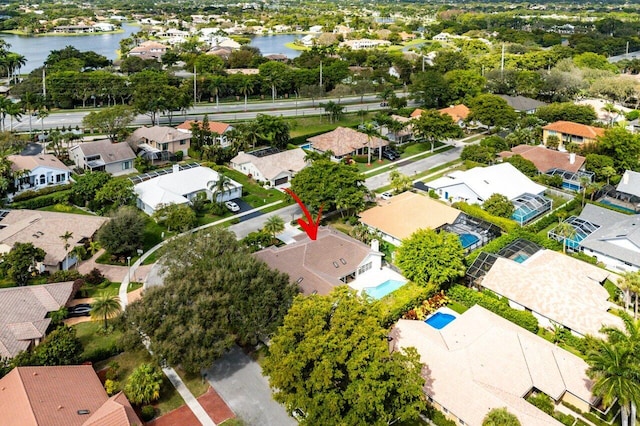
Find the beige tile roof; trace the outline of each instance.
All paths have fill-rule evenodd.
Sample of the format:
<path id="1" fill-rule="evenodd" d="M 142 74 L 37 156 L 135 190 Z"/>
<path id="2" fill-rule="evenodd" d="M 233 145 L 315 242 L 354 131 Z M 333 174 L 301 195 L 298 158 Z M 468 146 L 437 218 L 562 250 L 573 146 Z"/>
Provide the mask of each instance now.
<path id="1" fill-rule="evenodd" d="M 135 159 L 135 154 L 128 143 L 123 142 L 119 143 L 113 143 L 108 139 L 91 142 L 85 142 L 77 145 L 71 148 L 71 151 L 80 150 L 85 157 L 96 155 L 100 155 L 101 159 L 107 164 L 122 161 Z"/>
<path id="2" fill-rule="evenodd" d="M 322 152 L 332 151 L 335 156 L 340 157 L 350 154 L 359 149 L 367 147 L 369 142 L 369 137 L 365 134 L 350 128 L 339 127 L 334 130 L 323 134 L 306 139 L 313 144 L 313 148 Z M 383 147 L 388 145 L 388 141 L 374 136 L 370 141 L 372 149 Z"/>
<path id="3" fill-rule="evenodd" d="M 30 242 L 36 247 L 42 248 L 46 253 L 44 265 L 56 265 L 63 260 L 72 249 L 84 238 L 91 238 L 95 233 L 108 219 L 106 217 L 31 210 L 12 210 L 0 223 L 4 228 L 0 229 L 0 244 L 4 244 L 10 248 L 17 242 L 24 243 Z M 65 241 L 59 237 L 68 231 L 74 235 L 68 242 L 71 246 L 65 250 Z"/>
<path id="4" fill-rule="evenodd" d="M 543 130 L 550 130 L 559 132 L 565 134 L 579 136 L 586 138 L 593 139 L 603 135 L 605 130 L 602 128 L 566 121 L 558 121 L 547 125 L 543 127 Z"/>
<path id="5" fill-rule="evenodd" d="M 13 163 L 11 167 L 13 171 L 32 170 L 40 166 L 67 171 L 69 170 L 67 166 L 62 163 L 58 158 L 51 154 L 40 154 L 33 156 L 10 155 L 6 158 Z"/>
<path id="6" fill-rule="evenodd" d="M 570 153 L 557 151 L 538 145 L 533 146 L 529 145 L 519 145 L 512 148 L 511 151 L 503 151 L 498 154 L 503 158 L 508 158 L 514 155 L 519 155 L 528 160 L 533 162 L 536 167 L 540 172 L 544 173 L 551 169 L 556 168 L 572 172 L 576 172 L 582 168 L 586 159 L 585 157 L 579 155 L 575 155 L 575 160 L 573 164 L 570 163 Z"/>
<path id="7" fill-rule="evenodd" d="M 128 401 L 119 394 L 111 398 L 108 397 L 97 375 L 91 365 L 79 365 L 75 366 L 27 367 L 16 367 L 0 381 L 0 412 L 4 413 L 1 423 L 6 426 L 80 426 L 84 425 L 123 426 L 142 423 L 133 411 Z M 88 410 L 90 414 L 79 414 L 78 410 Z"/>
<path id="8" fill-rule="evenodd" d="M 560 425 L 557 421 L 523 399 L 530 390 L 535 388 L 558 400 L 566 391 L 587 402 L 591 402 L 590 381 L 586 375 L 587 364 L 580 358 L 498 316 L 477 305 L 457 318 L 439 331 L 422 321 L 399 320 L 392 332 L 395 348 L 415 347 L 425 365 L 423 373 L 426 379 L 425 393 L 469 425 L 481 425 L 484 417 L 491 409 L 504 407 L 517 416 L 523 426 Z"/>
<path id="9" fill-rule="evenodd" d="M 160 126 L 155 126 L 151 127 L 142 127 L 135 130 L 126 140 L 130 143 L 138 143 L 142 140 L 154 141 L 158 143 L 166 143 L 189 139 L 191 138 L 191 133 L 178 130 L 172 127 Z"/>
<path id="10" fill-rule="evenodd" d="M 265 262 L 272 268 L 288 274 L 292 282 L 296 282 L 300 277 L 304 278 L 298 284 L 304 294 L 308 295 L 314 292 L 323 295 L 327 294 L 336 286 L 345 284 L 339 279 L 356 271 L 359 265 L 368 255 L 371 251 L 369 246 L 346 235 L 341 232 L 325 227 L 320 227 L 316 241 L 312 241 L 305 235 L 303 239 L 291 244 L 281 247 L 269 247 L 253 254 Z"/>
<path id="11" fill-rule="evenodd" d="M 405 239 L 419 229 L 435 229 L 445 224 L 452 224 L 459 215 L 460 211 L 420 194 L 409 192 L 405 192 L 382 202 L 377 206 L 360 213 L 360 222 L 377 229 L 399 240 Z"/>
<path id="12" fill-rule="evenodd" d="M 481 285 L 488 289 L 583 335 L 589 334 L 597 336 L 602 325 L 622 327 L 621 318 L 607 312 L 610 305 L 608 301 L 609 294 L 600 283 L 612 274 L 595 266 L 551 250 L 541 250 L 522 263 L 500 257 L 482 280 Z"/>
<path id="13" fill-rule="evenodd" d="M 0 289 L 0 357 L 13 357 L 23 350 L 28 348 L 32 339 L 38 339 L 43 337 L 51 319 L 45 318 L 48 312 L 54 311 L 67 304 L 73 294 L 73 282 L 58 283 L 33 286 L 15 287 Z"/>
<path id="14" fill-rule="evenodd" d="M 232 159 L 230 163 L 237 164 L 241 164 L 252 163 L 261 173 L 266 179 L 270 180 L 275 178 L 284 172 L 292 172 L 295 174 L 307 166 L 307 162 L 305 160 L 306 154 L 303 149 L 297 148 L 262 157 L 257 157 L 251 154 L 242 152 Z"/>

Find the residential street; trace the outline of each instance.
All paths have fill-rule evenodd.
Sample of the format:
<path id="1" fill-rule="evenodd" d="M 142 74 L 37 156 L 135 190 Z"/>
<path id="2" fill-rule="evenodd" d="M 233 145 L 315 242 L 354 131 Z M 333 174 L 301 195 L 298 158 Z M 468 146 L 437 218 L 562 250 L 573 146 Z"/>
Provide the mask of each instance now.
<path id="1" fill-rule="evenodd" d="M 297 425 L 296 421 L 288 415 L 284 407 L 273 400 L 267 378 L 263 376 L 259 364 L 244 354 L 239 347 L 234 346 L 227 355 L 216 361 L 212 367 L 206 371 L 206 377 L 211 385 L 238 417 L 245 421 L 247 425 L 264 426 L 278 426 Z"/>

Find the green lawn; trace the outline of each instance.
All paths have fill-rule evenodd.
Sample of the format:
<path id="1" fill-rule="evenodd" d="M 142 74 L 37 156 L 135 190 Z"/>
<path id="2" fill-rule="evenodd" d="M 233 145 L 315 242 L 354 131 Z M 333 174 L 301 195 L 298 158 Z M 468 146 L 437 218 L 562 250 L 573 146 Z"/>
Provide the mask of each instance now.
<path id="1" fill-rule="evenodd" d="M 93 215 L 73 205 L 57 204 L 54 205 L 41 208 L 37 210 L 52 212 L 56 212 L 69 213 L 85 215 Z"/>
<path id="2" fill-rule="evenodd" d="M 251 180 L 245 175 L 237 171 L 225 167 L 223 168 L 219 167 L 218 170 L 226 176 L 234 180 L 243 185 L 243 192 L 247 192 L 247 196 L 243 196 L 243 200 L 255 208 L 281 200 L 285 202 L 290 202 L 290 198 L 280 191 L 276 189 L 269 189 L 265 188 Z M 285 204 L 281 204 L 278 208 L 284 207 Z"/>
<path id="3" fill-rule="evenodd" d="M 333 130 L 338 127 L 349 127 L 356 126 L 370 119 L 376 114 L 367 112 L 363 117 L 355 113 L 344 114 L 341 119 L 333 123 L 329 122 L 328 118 L 321 116 L 301 117 L 291 118 L 286 120 L 289 124 L 291 129 L 290 134 L 291 139 L 306 135 L 316 134 L 322 132 L 328 132 Z M 316 103 L 317 106 L 324 101 L 318 100 Z"/>
<path id="4" fill-rule="evenodd" d="M 101 331 L 104 325 L 103 321 L 91 321 L 75 324 L 77 325 L 72 326 L 76 331 L 77 336 L 82 343 L 84 348 L 83 355 L 83 359 L 89 354 L 97 350 L 110 348 L 118 342 L 122 335 L 122 331 L 114 330 L 106 335 Z"/>
<path id="5" fill-rule="evenodd" d="M 460 314 L 464 313 L 465 311 L 469 309 L 469 308 L 456 301 L 451 300 L 447 305 L 447 307 Z"/>
<path id="6" fill-rule="evenodd" d="M 94 297 L 104 293 L 109 294 L 113 294 L 118 295 L 119 289 L 121 283 L 117 282 L 106 282 L 97 286 L 87 286 L 86 293 L 86 297 Z"/>

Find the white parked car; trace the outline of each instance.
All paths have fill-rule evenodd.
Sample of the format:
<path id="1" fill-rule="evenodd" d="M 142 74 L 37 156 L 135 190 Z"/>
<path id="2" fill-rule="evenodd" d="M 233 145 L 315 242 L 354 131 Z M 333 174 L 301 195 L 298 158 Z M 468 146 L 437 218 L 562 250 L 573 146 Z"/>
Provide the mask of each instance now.
<path id="1" fill-rule="evenodd" d="M 236 212 L 240 211 L 240 208 L 237 203 L 236 203 L 232 201 L 227 201 L 223 204 L 232 212 Z"/>
<path id="2" fill-rule="evenodd" d="M 380 196 L 381 199 L 386 200 L 392 197 L 393 196 L 392 192 L 388 191 L 387 192 L 383 192 Z"/>

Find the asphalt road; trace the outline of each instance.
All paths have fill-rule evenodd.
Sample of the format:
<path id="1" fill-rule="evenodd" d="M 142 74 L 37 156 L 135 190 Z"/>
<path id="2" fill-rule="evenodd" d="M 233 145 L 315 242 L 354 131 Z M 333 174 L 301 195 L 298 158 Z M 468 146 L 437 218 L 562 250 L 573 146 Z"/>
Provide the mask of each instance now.
<path id="1" fill-rule="evenodd" d="M 185 113 L 176 112 L 173 116 L 171 122 L 174 125 L 189 119 L 196 119 L 201 120 L 204 114 L 208 114 L 210 120 L 216 120 L 220 121 L 253 119 L 259 113 L 289 117 L 316 115 L 323 113 L 324 109 L 319 107 L 319 103 L 332 101 L 339 102 L 345 106 L 344 112 L 353 112 L 361 110 L 371 111 L 384 109 L 376 95 L 365 95 L 361 100 L 360 96 L 339 98 L 324 98 L 320 100 L 281 100 L 274 102 L 249 102 L 245 111 L 244 103 L 240 102 L 221 104 L 217 107 L 210 104 L 194 106 Z M 81 126 L 82 120 L 90 111 L 64 111 L 62 112 L 55 112 L 41 120 L 35 116 L 31 116 L 31 128 L 34 132 L 58 127 Z M 30 131 L 29 116 L 25 115 L 19 123 L 14 120 L 12 131 Z M 138 115 L 132 125 L 138 126 L 151 124 L 150 116 L 144 115 Z M 162 115 L 159 120 L 161 124 L 169 124 L 169 117 Z M 398 97 L 405 96 L 400 91 Z"/>

